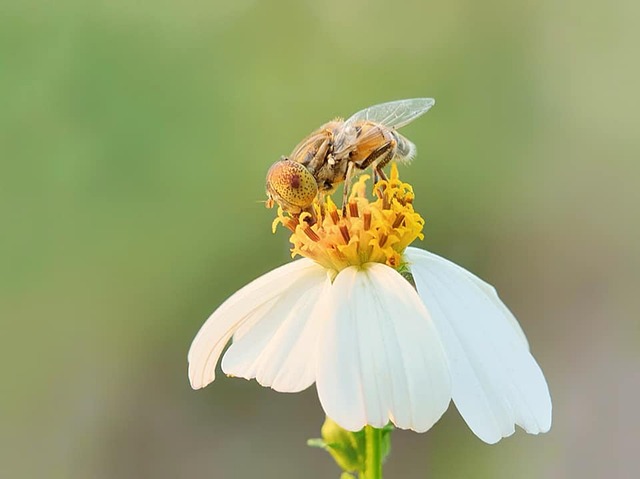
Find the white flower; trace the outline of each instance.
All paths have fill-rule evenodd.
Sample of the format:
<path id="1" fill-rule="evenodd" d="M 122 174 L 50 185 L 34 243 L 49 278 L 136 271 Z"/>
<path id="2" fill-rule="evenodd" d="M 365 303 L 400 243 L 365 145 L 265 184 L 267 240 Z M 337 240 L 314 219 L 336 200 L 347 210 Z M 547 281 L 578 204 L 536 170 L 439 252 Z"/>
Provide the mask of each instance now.
<path id="1" fill-rule="evenodd" d="M 281 392 L 298 392 L 316 383 L 319 399 L 327 415 L 345 429 L 356 431 L 368 424 L 379 428 L 391 421 L 399 428 L 425 432 L 442 416 L 452 398 L 471 430 L 484 441 L 492 444 L 513 433 L 516 424 L 533 434 L 549 431 L 551 423 L 551 403 L 546 381 L 528 346 L 526 338 L 514 316 L 500 300 L 492 287 L 466 270 L 434 254 L 405 245 L 421 233 L 422 221 L 412 209 L 408 186 L 397 181 L 397 172 L 380 202 L 370 203 L 354 192 L 351 199 L 357 206 L 349 217 L 330 218 L 335 211 L 330 202 L 321 221 L 311 227 L 302 220 L 292 227 L 294 251 L 308 256 L 275 269 L 242 288 L 221 305 L 204 324 L 189 350 L 189 377 L 193 388 L 200 389 L 215 380 L 215 369 L 225 345 L 233 338 L 233 342 L 221 360 L 224 373 L 253 380 Z M 412 274 L 416 288 L 392 266 L 402 266 Z M 372 260 L 382 254 L 387 261 Z"/>

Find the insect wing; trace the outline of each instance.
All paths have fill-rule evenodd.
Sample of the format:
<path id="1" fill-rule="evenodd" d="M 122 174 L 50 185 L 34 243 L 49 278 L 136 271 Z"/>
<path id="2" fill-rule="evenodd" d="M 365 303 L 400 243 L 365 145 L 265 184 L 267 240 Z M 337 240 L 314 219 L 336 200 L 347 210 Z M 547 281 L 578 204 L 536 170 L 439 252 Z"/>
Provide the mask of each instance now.
<path id="1" fill-rule="evenodd" d="M 381 124 L 387 127 L 397 129 L 406 125 L 425 113 L 435 104 L 435 100 L 431 98 L 416 98 L 396 101 L 375 105 L 358 112 L 345 121 L 346 126 L 362 121 L 369 121 Z"/>

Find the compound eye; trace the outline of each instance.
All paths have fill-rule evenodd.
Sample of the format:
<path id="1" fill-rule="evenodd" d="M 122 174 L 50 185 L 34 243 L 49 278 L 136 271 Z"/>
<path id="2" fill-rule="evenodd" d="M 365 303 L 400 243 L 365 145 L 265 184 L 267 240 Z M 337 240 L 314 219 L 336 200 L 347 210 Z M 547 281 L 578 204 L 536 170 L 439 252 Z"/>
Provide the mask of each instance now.
<path id="1" fill-rule="evenodd" d="M 266 187 L 268 196 L 277 202 L 287 211 L 298 213 L 312 204 L 318 193 L 318 188 L 316 180 L 313 176 L 302 164 L 286 159 L 273 163 L 267 174 Z"/>

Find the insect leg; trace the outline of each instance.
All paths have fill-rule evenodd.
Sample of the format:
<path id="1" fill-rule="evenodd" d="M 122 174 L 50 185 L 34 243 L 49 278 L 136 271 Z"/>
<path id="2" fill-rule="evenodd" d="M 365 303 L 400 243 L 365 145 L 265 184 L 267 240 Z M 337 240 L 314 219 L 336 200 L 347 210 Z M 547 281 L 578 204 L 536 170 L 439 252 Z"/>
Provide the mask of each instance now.
<path id="1" fill-rule="evenodd" d="M 360 169 L 364 170 L 370 166 L 379 159 L 385 157 L 390 153 L 392 158 L 395 154 L 397 144 L 395 140 L 390 140 L 382 145 L 372 152 L 366 158 L 356 165 Z"/>
<path id="2" fill-rule="evenodd" d="M 364 169 L 374 164 L 373 181 L 374 185 L 380 180 L 378 179 L 388 180 L 382 168 L 395 156 L 397 148 L 397 143 L 395 140 L 391 140 L 382 145 L 375 150 L 356 167 Z"/>
<path id="3" fill-rule="evenodd" d="M 315 176 L 315 172 L 319 171 L 324 163 L 328 153 L 332 145 L 330 138 L 325 138 L 320 145 L 315 153 L 313 157 L 306 166 Z"/>
<path id="4" fill-rule="evenodd" d="M 343 187 L 343 194 L 342 209 L 343 217 L 346 216 L 346 210 L 348 201 L 348 197 L 350 189 L 350 181 L 353 174 L 353 169 L 355 165 L 353 162 L 349 161 L 348 164 Z"/>
<path id="5" fill-rule="evenodd" d="M 322 218 L 324 218 L 325 214 L 325 195 L 326 194 L 321 191 L 319 191 L 317 197 L 317 202 L 319 206 L 320 216 Z"/>
<path id="6" fill-rule="evenodd" d="M 378 177 L 383 180 L 387 181 L 388 179 L 386 175 L 382 169 L 394 158 L 395 154 L 395 150 L 387 153 L 385 156 L 381 157 L 379 162 L 375 165 L 374 170 L 374 184 L 378 182 Z"/>
<path id="7" fill-rule="evenodd" d="M 386 181 L 388 179 L 386 175 L 383 170 L 379 170 L 379 172 L 377 168 L 374 168 L 373 177 L 373 185 L 377 184 L 381 179 Z"/>

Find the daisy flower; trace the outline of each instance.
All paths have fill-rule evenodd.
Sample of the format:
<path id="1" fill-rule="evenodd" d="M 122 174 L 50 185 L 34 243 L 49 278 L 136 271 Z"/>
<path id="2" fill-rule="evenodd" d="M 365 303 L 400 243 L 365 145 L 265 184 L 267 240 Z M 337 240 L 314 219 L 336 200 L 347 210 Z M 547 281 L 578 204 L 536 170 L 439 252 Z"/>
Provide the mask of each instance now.
<path id="1" fill-rule="evenodd" d="M 222 369 L 227 375 L 250 379 L 281 392 L 299 392 L 315 384 L 325 414 L 346 430 L 357 431 L 368 425 L 381 429 L 390 421 L 398 428 L 426 432 L 444 413 L 452 399 L 471 430 L 482 440 L 492 444 L 513 433 L 517 424 L 531 435 L 548 431 L 551 424 L 551 401 L 544 375 L 530 352 L 527 340 L 515 317 L 500 300 L 494 288 L 458 265 L 430 252 L 409 246 L 415 239 L 422 239 L 423 219 L 413 208 L 414 195 L 411 186 L 400 181 L 394 164 L 390 178 L 377 183 L 373 202 L 366 195 L 367 176 L 363 174 L 354 186 L 344 213 L 329 199 L 314 204 L 314 218 L 308 213 L 293 216 L 280 210 L 273 226 L 282 225 L 291 230 L 292 256 L 302 257 L 257 278 L 230 297 L 208 318 L 194 340 L 188 355 L 190 385 L 196 390 L 214 382 L 217 363 L 226 345 L 233 340 L 222 359 Z"/>

